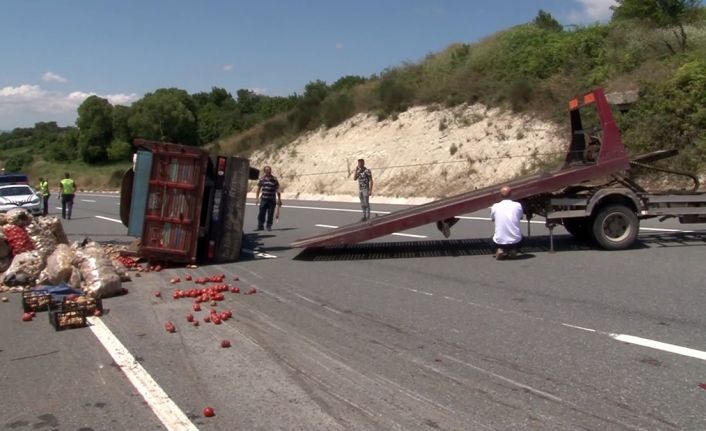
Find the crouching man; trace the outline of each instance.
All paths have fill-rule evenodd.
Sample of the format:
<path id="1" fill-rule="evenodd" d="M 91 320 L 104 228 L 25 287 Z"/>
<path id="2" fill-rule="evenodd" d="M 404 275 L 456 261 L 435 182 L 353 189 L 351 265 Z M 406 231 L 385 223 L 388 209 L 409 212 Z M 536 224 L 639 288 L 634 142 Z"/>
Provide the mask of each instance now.
<path id="1" fill-rule="evenodd" d="M 502 201 L 495 204 L 491 207 L 491 220 L 493 220 L 495 225 L 495 229 L 493 237 L 493 242 L 496 248 L 495 258 L 499 260 L 516 256 L 523 239 L 521 232 L 520 222 L 523 216 L 523 209 L 521 204 L 512 200 L 511 195 L 512 190 L 509 186 L 505 186 L 500 189 Z"/>

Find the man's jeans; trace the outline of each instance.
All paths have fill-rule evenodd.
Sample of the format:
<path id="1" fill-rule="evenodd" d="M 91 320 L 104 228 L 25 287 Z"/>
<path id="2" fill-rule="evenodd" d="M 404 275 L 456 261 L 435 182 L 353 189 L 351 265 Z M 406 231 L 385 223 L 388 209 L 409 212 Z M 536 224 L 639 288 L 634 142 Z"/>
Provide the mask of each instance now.
<path id="1" fill-rule="evenodd" d="M 62 218 L 66 218 L 71 219 L 72 211 L 74 200 L 75 194 L 62 194 L 61 197 L 62 214 Z"/>
<path id="2" fill-rule="evenodd" d="M 261 199 L 259 208 L 258 217 L 258 229 L 262 229 L 265 225 L 265 221 L 267 227 L 270 229 L 273 223 L 274 214 L 276 203 L 276 199 Z"/>
<path id="3" fill-rule="evenodd" d="M 42 197 L 42 213 L 44 216 L 48 215 L 48 208 L 50 195 L 48 194 L 43 196 Z"/>
<path id="4" fill-rule="evenodd" d="M 364 189 L 360 189 L 359 192 L 359 197 L 363 213 L 363 218 L 365 219 L 369 219 L 370 217 L 369 190 L 365 189 Z"/>

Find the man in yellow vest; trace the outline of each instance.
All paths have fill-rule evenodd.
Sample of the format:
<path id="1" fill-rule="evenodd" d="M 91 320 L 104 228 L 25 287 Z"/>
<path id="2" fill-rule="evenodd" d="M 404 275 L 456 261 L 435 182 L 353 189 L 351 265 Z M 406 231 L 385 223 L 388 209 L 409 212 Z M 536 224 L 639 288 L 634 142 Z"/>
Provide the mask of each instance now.
<path id="1" fill-rule="evenodd" d="M 73 206 L 76 189 L 76 185 L 74 180 L 70 178 L 70 174 L 65 172 L 65 178 L 60 181 L 60 191 L 62 210 L 62 219 L 71 219 L 72 210 Z"/>
<path id="2" fill-rule="evenodd" d="M 44 216 L 48 215 L 48 205 L 50 194 L 49 186 L 48 182 L 43 177 L 39 177 L 39 195 L 42 199 L 42 215 Z"/>

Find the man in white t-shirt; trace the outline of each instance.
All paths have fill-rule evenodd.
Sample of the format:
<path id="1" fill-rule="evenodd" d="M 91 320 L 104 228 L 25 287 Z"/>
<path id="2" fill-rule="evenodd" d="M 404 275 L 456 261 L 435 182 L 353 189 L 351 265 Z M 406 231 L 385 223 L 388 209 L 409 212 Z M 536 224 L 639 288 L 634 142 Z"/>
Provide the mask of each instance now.
<path id="1" fill-rule="evenodd" d="M 495 224 L 495 231 L 492 239 L 496 249 L 495 257 L 499 260 L 515 256 L 523 238 L 521 232 L 520 222 L 523 216 L 523 212 L 522 205 L 518 202 L 511 200 L 511 188 L 508 186 L 503 186 L 500 190 L 500 194 L 503 200 L 495 204 L 491 208 L 491 219 Z"/>

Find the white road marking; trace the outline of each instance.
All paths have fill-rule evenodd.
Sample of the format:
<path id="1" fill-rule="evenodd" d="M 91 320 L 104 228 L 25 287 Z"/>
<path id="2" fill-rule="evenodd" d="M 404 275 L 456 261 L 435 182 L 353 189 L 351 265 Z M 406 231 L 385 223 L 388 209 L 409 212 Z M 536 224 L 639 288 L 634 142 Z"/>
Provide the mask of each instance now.
<path id="1" fill-rule="evenodd" d="M 282 208 L 305 209 L 326 211 L 330 211 L 349 212 L 361 213 L 361 209 L 348 209 L 340 208 L 318 207 L 303 206 L 287 205 L 283 205 Z M 389 214 L 392 212 L 386 211 L 379 211 L 371 210 L 371 213 L 378 214 Z M 246 205 L 251 206 L 255 206 L 255 203 L 246 203 Z"/>
<path id="2" fill-rule="evenodd" d="M 321 224 L 317 224 L 314 226 L 319 227 L 335 229 L 339 228 L 339 226 L 329 225 Z"/>
<path id="3" fill-rule="evenodd" d="M 305 209 L 327 211 L 352 212 L 360 212 L 360 210 L 354 209 L 333 208 L 321 207 L 298 206 L 288 205 L 283 205 L 283 208 Z M 692 230 L 686 230 L 666 228 L 660 228 L 640 227 L 640 230 L 662 232 L 668 232 L 691 233 L 696 232 Z M 464 216 L 455 216 L 459 219 L 481 221 L 491 221 L 490 217 Z M 532 220 L 528 223 L 546 225 L 545 221 Z M 389 214 L 392 212 L 386 211 L 371 211 L 371 213 L 380 214 Z M 315 225 L 322 227 L 329 227 L 326 225 Z M 253 202 L 246 205 L 254 206 Z M 526 223 L 528 221 L 525 220 L 522 222 Z"/>
<path id="4" fill-rule="evenodd" d="M 597 332 L 596 330 L 579 326 L 567 324 L 565 323 L 560 323 L 564 326 L 568 327 L 585 331 L 590 332 Z"/>
<path id="5" fill-rule="evenodd" d="M 410 288 L 402 288 L 404 289 L 412 292 L 429 296 L 433 296 L 434 294 L 430 292 L 421 291 L 416 289 Z"/>
<path id="6" fill-rule="evenodd" d="M 96 218 L 113 222 L 117 223 L 121 223 L 122 225 L 122 221 L 117 219 L 101 216 L 95 216 L 95 218 Z"/>
<path id="7" fill-rule="evenodd" d="M 624 334 L 608 333 L 588 328 L 565 323 L 561 323 L 561 325 L 579 330 L 606 335 L 618 341 L 650 348 L 667 352 L 704 360 L 706 360 L 706 352 L 698 350 L 648 339 Z"/>
<path id="8" fill-rule="evenodd" d="M 267 259 L 274 259 L 278 257 L 275 255 L 270 254 L 249 249 L 242 248 L 241 250 L 244 252 L 252 254 L 255 257 Z"/>
<path id="9" fill-rule="evenodd" d="M 671 344 L 660 342 L 639 337 L 622 334 L 607 334 L 612 338 L 624 342 L 650 348 L 664 351 L 690 357 L 706 361 L 706 352 Z"/>
<path id="10" fill-rule="evenodd" d="M 640 227 L 640 230 L 650 231 L 667 232 L 691 233 L 695 232 L 692 230 L 668 229 L 670 228 L 658 228 Z"/>
<path id="11" fill-rule="evenodd" d="M 427 238 L 427 236 L 421 235 L 412 234 L 398 233 L 392 233 L 391 235 L 408 237 L 415 238 Z"/>
<path id="12" fill-rule="evenodd" d="M 118 366 L 124 373 L 168 431 L 169 430 L 199 430 L 184 413 L 164 391 L 119 340 L 99 318 L 89 317 L 90 329 L 108 352 Z"/>
<path id="13" fill-rule="evenodd" d="M 85 199 L 80 199 L 80 201 L 85 202 L 94 203 L 97 201 L 93 200 Z"/>

